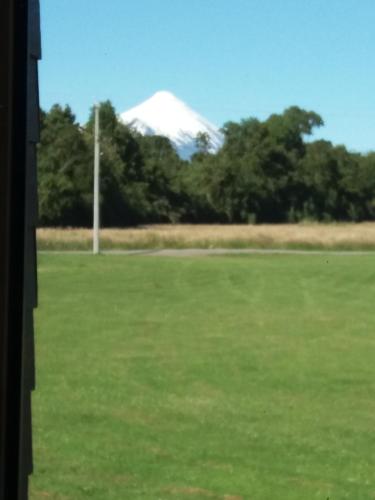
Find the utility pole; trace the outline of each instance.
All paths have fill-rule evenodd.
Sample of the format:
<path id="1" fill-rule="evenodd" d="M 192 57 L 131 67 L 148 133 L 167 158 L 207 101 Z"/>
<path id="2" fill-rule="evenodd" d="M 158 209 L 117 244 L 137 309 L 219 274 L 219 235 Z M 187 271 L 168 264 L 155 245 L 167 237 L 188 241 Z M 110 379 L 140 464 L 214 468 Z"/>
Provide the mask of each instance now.
<path id="1" fill-rule="evenodd" d="M 94 147 L 94 184 L 93 223 L 93 254 L 99 254 L 99 183 L 100 153 L 99 120 L 99 105 L 95 104 L 94 108 L 95 118 L 95 124 Z"/>

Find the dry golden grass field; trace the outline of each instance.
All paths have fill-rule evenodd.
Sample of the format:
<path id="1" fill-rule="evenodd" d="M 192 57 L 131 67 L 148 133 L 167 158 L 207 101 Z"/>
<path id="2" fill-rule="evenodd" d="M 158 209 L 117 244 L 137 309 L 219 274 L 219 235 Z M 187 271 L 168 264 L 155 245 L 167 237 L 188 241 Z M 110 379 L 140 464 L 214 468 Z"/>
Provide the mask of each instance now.
<path id="1" fill-rule="evenodd" d="M 110 229 L 101 229 L 100 236 L 102 249 L 148 249 L 177 248 L 259 248 L 302 249 L 375 250 L 375 222 L 355 223 L 322 224 L 314 223 L 270 225 L 153 225 L 134 228 Z M 43 250 L 87 250 L 91 248 L 92 234 L 91 229 L 55 228 L 44 228 L 38 230 L 38 249 Z"/>

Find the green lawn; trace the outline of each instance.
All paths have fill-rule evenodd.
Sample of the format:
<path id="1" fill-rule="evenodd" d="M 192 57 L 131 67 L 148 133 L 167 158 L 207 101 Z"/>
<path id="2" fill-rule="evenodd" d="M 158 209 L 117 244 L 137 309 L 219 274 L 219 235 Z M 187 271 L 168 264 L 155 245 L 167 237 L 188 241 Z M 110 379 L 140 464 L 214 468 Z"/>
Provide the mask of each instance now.
<path id="1" fill-rule="evenodd" d="M 135 499 L 310 500 L 375 500 L 375 256 L 256 256 L 183 258 L 65 255 L 42 255 L 39 259 L 40 306 L 36 314 L 37 338 L 37 390 L 34 395 L 34 440 L 35 472 L 31 486 L 31 499 Z"/>

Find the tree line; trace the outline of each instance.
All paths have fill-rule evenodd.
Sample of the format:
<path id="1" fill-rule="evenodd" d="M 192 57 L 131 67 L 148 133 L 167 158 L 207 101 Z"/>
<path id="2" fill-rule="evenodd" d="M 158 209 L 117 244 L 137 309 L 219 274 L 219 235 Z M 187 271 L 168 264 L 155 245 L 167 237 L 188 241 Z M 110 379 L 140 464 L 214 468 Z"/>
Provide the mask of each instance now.
<path id="1" fill-rule="evenodd" d="M 375 216 L 375 152 L 364 154 L 349 152 L 344 145 L 336 146 L 325 140 L 310 140 L 313 130 L 323 125 L 323 120 L 317 113 L 294 106 L 263 121 L 253 118 L 227 123 L 223 126 L 224 146 L 215 154 L 209 153 L 209 138 L 202 133 L 197 136 L 197 153 L 188 161 L 181 160 L 169 140 L 161 136 L 143 136 L 120 122 L 110 101 L 100 103 L 101 143 L 101 158 L 100 197 L 102 226 L 117 227 L 149 223 L 253 223 L 315 221 L 354 221 L 373 220 Z M 41 110 L 41 139 L 38 152 L 39 218 L 41 226 L 90 226 L 92 221 L 93 152 L 94 148 L 94 110 L 85 126 L 80 126 L 69 106 L 62 107 L 56 104 L 47 112 Z"/>

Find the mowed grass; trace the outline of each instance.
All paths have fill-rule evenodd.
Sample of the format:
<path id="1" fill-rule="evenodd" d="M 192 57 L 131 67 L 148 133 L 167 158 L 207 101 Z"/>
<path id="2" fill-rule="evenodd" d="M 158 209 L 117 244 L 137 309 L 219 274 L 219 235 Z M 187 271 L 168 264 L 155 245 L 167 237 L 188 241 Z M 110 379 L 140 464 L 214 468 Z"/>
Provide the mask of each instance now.
<path id="1" fill-rule="evenodd" d="M 36 316 L 37 361 L 37 390 L 33 395 L 35 472 L 31 484 L 31 499 L 139 499 L 306 500 L 375 499 L 375 257 L 367 256 L 258 256 L 185 258 L 65 255 L 42 255 L 39 259 L 40 304 Z"/>
<path id="2" fill-rule="evenodd" d="M 238 225 L 176 224 L 152 225 L 133 228 L 112 229 L 106 228 L 100 230 L 101 249 L 112 250 L 181 248 L 257 248 L 348 250 L 375 250 L 375 222 L 365 222 L 363 223 L 333 223 L 329 224 L 315 223 L 281 224 Z M 40 228 L 37 233 L 38 239 L 38 249 L 43 250 L 90 250 L 92 246 L 92 230 L 75 228 Z"/>

